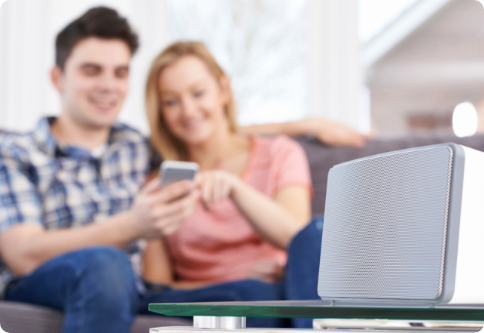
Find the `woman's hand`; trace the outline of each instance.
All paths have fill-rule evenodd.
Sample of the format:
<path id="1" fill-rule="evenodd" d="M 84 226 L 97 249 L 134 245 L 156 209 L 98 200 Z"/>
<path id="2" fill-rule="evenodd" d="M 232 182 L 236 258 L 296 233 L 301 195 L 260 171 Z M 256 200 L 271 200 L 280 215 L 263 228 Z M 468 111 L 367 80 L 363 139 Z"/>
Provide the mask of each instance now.
<path id="1" fill-rule="evenodd" d="M 272 261 L 266 260 L 268 261 L 263 261 L 257 262 L 249 272 L 246 278 L 251 279 L 260 280 L 268 283 L 272 283 L 281 282 L 284 277 L 284 267 L 277 262 L 272 260 Z"/>
<path id="2" fill-rule="evenodd" d="M 366 142 L 371 136 L 362 134 L 345 125 L 329 121 L 324 119 L 312 118 L 308 118 L 298 121 L 274 124 L 265 124 L 248 126 L 239 128 L 241 133 L 258 134 L 268 134 L 275 135 L 282 134 L 295 137 L 305 135 L 313 136 L 323 143 L 330 146 L 339 146 L 357 148 L 361 148 L 365 146 Z"/>
<path id="3" fill-rule="evenodd" d="M 231 197 L 234 190 L 240 183 L 240 179 L 236 176 L 228 172 L 220 170 L 216 170 L 212 171 L 202 171 L 198 173 L 195 179 L 196 184 L 200 190 L 201 198 L 207 209 L 212 204 L 222 199 Z"/>
<path id="4" fill-rule="evenodd" d="M 343 146 L 355 148 L 361 148 L 365 146 L 366 140 L 368 137 L 356 131 L 345 125 L 328 121 L 329 120 L 321 119 L 308 118 L 301 121 L 302 124 L 305 129 L 304 132 L 317 138 L 322 143 L 332 146 Z"/>

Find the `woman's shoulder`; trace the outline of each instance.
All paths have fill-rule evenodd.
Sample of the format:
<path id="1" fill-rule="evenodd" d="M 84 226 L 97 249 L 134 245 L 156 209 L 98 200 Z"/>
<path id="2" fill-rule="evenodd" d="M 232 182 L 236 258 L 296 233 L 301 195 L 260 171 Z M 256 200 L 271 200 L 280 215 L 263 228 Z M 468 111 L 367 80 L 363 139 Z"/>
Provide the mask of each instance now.
<path id="1" fill-rule="evenodd" d="M 280 135 L 273 137 L 262 137 L 260 136 L 253 138 L 257 153 L 254 159 L 254 164 L 257 170 L 264 170 L 266 178 L 271 189 L 268 193 L 272 196 L 277 189 L 287 185 L 300 184 L 311 185 L 308 160 L 305 152 L 298 142 L 286 136 Z"/>

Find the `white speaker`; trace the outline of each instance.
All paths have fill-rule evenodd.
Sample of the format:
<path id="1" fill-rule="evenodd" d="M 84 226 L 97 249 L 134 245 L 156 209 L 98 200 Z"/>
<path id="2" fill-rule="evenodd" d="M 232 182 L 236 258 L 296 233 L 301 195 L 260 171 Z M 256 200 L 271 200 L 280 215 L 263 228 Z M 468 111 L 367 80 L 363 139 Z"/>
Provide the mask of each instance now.
<path id="1" fill-rule="evenodd" d="M 484 302 L 484 153 L 457 144 L 449 143 L 381 154 L 336 165 L 329 172 L 318 287 L 318 294 L 323 300 L 338 301 L 436 303 L 471 304 Z"/>

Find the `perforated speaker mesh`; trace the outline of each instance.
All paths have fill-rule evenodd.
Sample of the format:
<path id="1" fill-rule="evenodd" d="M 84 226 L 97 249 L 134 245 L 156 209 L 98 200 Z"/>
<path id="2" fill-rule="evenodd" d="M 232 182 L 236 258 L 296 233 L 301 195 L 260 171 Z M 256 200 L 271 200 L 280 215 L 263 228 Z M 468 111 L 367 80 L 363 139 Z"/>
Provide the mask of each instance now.
<path id="1" fill-rule="evenodd" d="M 377 156 L 338 165 L 331 169 L 329 174 L 318 291 L 321 298 L 434 300 L 442 294 L 442 288 L 446 234 L 451 179 L 453 150 L 447 146 L 438 146 Z"/>

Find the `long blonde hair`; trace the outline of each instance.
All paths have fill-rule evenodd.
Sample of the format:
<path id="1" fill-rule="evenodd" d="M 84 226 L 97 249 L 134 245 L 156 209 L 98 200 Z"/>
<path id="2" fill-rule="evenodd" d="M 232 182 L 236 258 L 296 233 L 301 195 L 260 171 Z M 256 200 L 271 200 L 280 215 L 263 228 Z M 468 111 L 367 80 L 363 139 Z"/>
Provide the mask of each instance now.
<path id="1" fill-rule="evenodd" d="M 220 84 L 222 79 L 227 76 L 205 45 L 199 42 L 177 42 L 169 46 L 156 57 L 153 62 L 150 69 L 146 86 L 146 110 L 151 132 L 151 136 L 150 140 L 155 148 L 164 160 L 184 160 L 188 159 L 187 149 L 184 143 L 182 142 L 171 133 L 162 115 L 162 105 L 159 94 L 159 77 L 162 70 L 171 65 L 184 56 L 195 56 L 204 62 L 210 72 Z M 235 102 L 233 96 L 230 86 L 228 88 L 229 99 L 225 107 L 225 113 L 228 123 L 230 132 L 234 134 L 237 130 Z"/>

